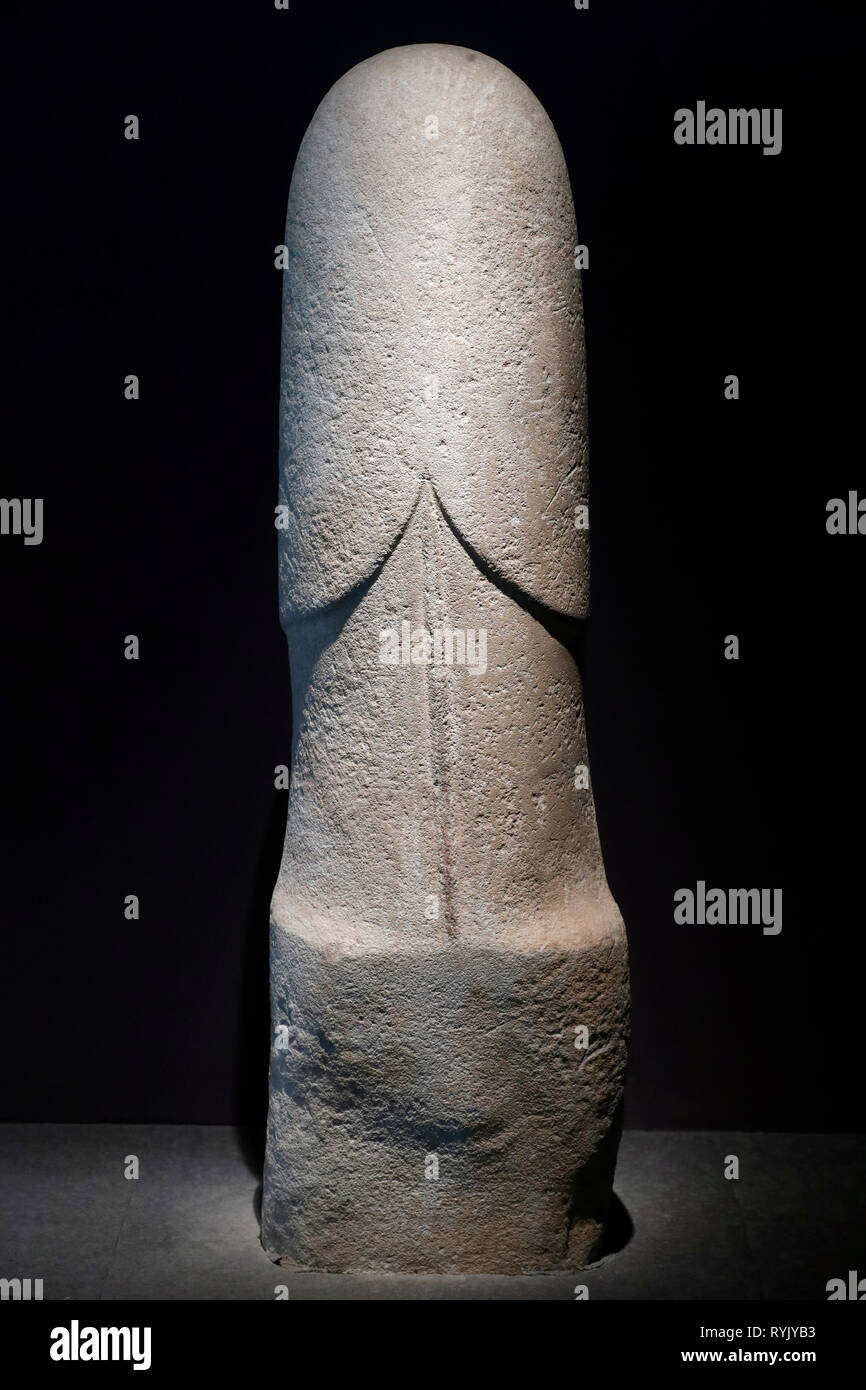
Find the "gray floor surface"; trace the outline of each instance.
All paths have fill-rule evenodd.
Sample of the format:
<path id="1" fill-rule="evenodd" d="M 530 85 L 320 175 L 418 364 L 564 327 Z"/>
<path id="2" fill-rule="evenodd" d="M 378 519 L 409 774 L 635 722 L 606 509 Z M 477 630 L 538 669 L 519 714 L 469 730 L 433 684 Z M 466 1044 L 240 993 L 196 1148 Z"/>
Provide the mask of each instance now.
<path id="1" fill-rule="evenodd" d="M 855 1268 L 866 1276 L 864 1197 L 866 1136 L 626 1131 L 615 1178 L 620 1248 L 580 1275 L 454 1276 L 343 1275 L 287 1272 L 273 1265 L 260 1248 L 257 1212 L 260 1188 L 254 1141 L 228 1127 L 105 1125 L 9 1125 L 0 1126 L 0 1278 L 42 1278 L 45 1299 L 274 1299 L 276 1285 L 286 1284 L 291 1299 L 574 1299 L 576 1284 L 586 1284 L 591 1299 L 767 1299 L 826 1300 L 826 1282 Z M 139 1157 L 140 1178 L 129 1181 L 122 1175 L 127 1154 Z M 725 1156 L 739 1156 L 739 1180 L 724 1179 Z"/>

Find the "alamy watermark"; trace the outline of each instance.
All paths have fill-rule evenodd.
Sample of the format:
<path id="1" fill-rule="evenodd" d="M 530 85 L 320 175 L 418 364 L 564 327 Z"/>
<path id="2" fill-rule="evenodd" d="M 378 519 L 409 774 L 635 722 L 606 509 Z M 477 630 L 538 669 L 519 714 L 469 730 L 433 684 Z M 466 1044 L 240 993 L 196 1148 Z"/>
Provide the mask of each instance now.
<path id="1" fill-rule="evenodd" d="M 866 534 L 866 498 L 860 499 L 856 490 L 849 490 L 847 498 L 830 498 L 826 505 L 827 516 L 826 523 L 826 531 L 832 535 L 849 534 L 847 535 Z"/>
<path id="2" fill-rule="evenodd" d="M 10 535 L 23 536 L 25 545 L 38 545 L 42 543 L 43 535 L 43 498 L 15 498 L 0 498 L 0 535 Z"/>
<path id="3" fill-rule="evenodd" d="M 44 1282 L 42 1278 L 2 1277 L 0 1281 L 0 1301 L 41 1301 L 43 1297 L 43 1288 Z"/>
<path id="4" fill-rule="evenodd" d="M 674 892 L 674 921 L 679 924 L 718 925 L 762 925 L 764 935 L 778 935 L 782 929 L 782 889 L 707 888 L 704 880 L 698 880 L 695 890 L 683 887 Z"/>
<path id="5" fill-rule="evenodd" d="M 148 1370 L 151 1365 L 151 1345 L 152 1331 L 150 1327 L 110 1327 L 80 1326 L 78 1319 L 73 1319 L 69 1327 L 57 1326 L 51 1332 L 50 1358 L 55 1361 L 120 1361 L 131 1362 L 133 1370 Z"/>
<path id="6" fill-rule="evenodd" d="M 418 665 L 451 666 L 464 666 L 473 674 L 484 674 L 487 669 L 487 629 L 436 627 L 429 629 L 421 627 L 413 629 L 405 619 L 398 628 L 386 628 L 379 632 L 379 661 L 381 665 L 400 666 Z"/>
<path id="7" fill-rule="evenodd" d="M 847 1279 L 839 1277 L 830 1279 L 825 1286 L 829 1301 L 866 1301 L 866 1278 L 860 1278 L 856 1270 L 848 1270 Z"/>
<path id="8" fill-rule="evenodd" d="M 674 141 L 679 145 L 762 145 L 764 155 L 778 155 L 782 148 L 782 108 L 708 108 L 706 102 L 698 101 L 694 111 L 689 108 L 678 108 L 674 114 Z"/>

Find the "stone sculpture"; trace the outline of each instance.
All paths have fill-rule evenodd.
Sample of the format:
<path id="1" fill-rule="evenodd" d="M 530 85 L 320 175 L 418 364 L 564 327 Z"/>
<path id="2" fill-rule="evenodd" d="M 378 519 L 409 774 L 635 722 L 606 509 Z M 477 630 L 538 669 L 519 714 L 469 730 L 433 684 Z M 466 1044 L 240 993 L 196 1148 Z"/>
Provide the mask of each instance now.
<path id="1" fill-rule="evenodd" d="M 271 914 L 272 1055 L 262 1240 L 270 1255 L 292 1266 L 339 1270 L 511 1272 L 579 1267 L 599 1252 L 620 1130 L 629 1007 L 624 926 L 606 883 L 588 777 L 580 672 L 566 642 L 587 615 L 587 455 L 583 326 L 572 198 L 564 158 L 549 119 L 526 85 L 494 59 L 458 47 L 421 45 L 389 50 L 351 69 L 323 99 L 303 140 L 293 174 L 287 218 L 281 413 L 280 580 L 282 618 L 289 640 L 295 730 L 286 842 Z"/>

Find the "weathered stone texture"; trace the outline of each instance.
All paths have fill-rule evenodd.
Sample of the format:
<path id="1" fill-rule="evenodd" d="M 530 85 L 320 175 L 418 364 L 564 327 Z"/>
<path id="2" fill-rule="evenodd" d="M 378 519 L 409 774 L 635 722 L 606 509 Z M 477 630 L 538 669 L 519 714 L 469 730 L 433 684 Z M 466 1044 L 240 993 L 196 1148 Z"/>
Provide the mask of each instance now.
<path id="1" fill-rule="evenodd" d="M 294 172 L 288 210 L 281 435 L 281 499 L 290 509 L 281 541 L 281 602 L 289 639 L 295 725 L 286 847 L 272 906 L 273 1061 L 263 1212 L 264 1247 L 287 1263 L 326 1269 L 516 1271 L 578 1266 L 597 1253 L 611 1186 L 620 1121 L 629 1006 L 624 926 L 606 884 L 590 790 L 575 785 L 575 767 L 587 763 L 580 674 L 562 639 L 564 623 L 587 614 L 587 542 L 574 511 L 586 498 L 584 353 L 574 217 L 565 162 L 549 120 L 526 86 L 494 60 L 461 49 L 427 44 L 386 52 L 353 69 L 327 95 L 306 134 Z M 436 652 L 419 634 L 466 633 L 471 662 L 404 661 L 407 629 L 419 659 Z M 383 660 L 390 631 L 400 640 L 396 665 Z M 588 1050 L 574 1047 L 577 1026 L 589 1031 Z"/>

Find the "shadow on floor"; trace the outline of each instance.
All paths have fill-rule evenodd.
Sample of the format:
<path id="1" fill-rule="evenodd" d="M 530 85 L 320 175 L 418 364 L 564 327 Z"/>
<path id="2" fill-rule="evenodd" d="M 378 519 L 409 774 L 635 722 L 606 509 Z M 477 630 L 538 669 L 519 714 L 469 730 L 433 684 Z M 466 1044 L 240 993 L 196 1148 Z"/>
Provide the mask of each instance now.
<path id="1" fill-rule="evenodd" d="M 603 1244 L 598 1260 L 603 1260 L 623 1250 L 633 1238 L 635 1230 L 633 1222 L 626 1208 L 617 1195 L 613 1192 L 607 1219 Z"/>

